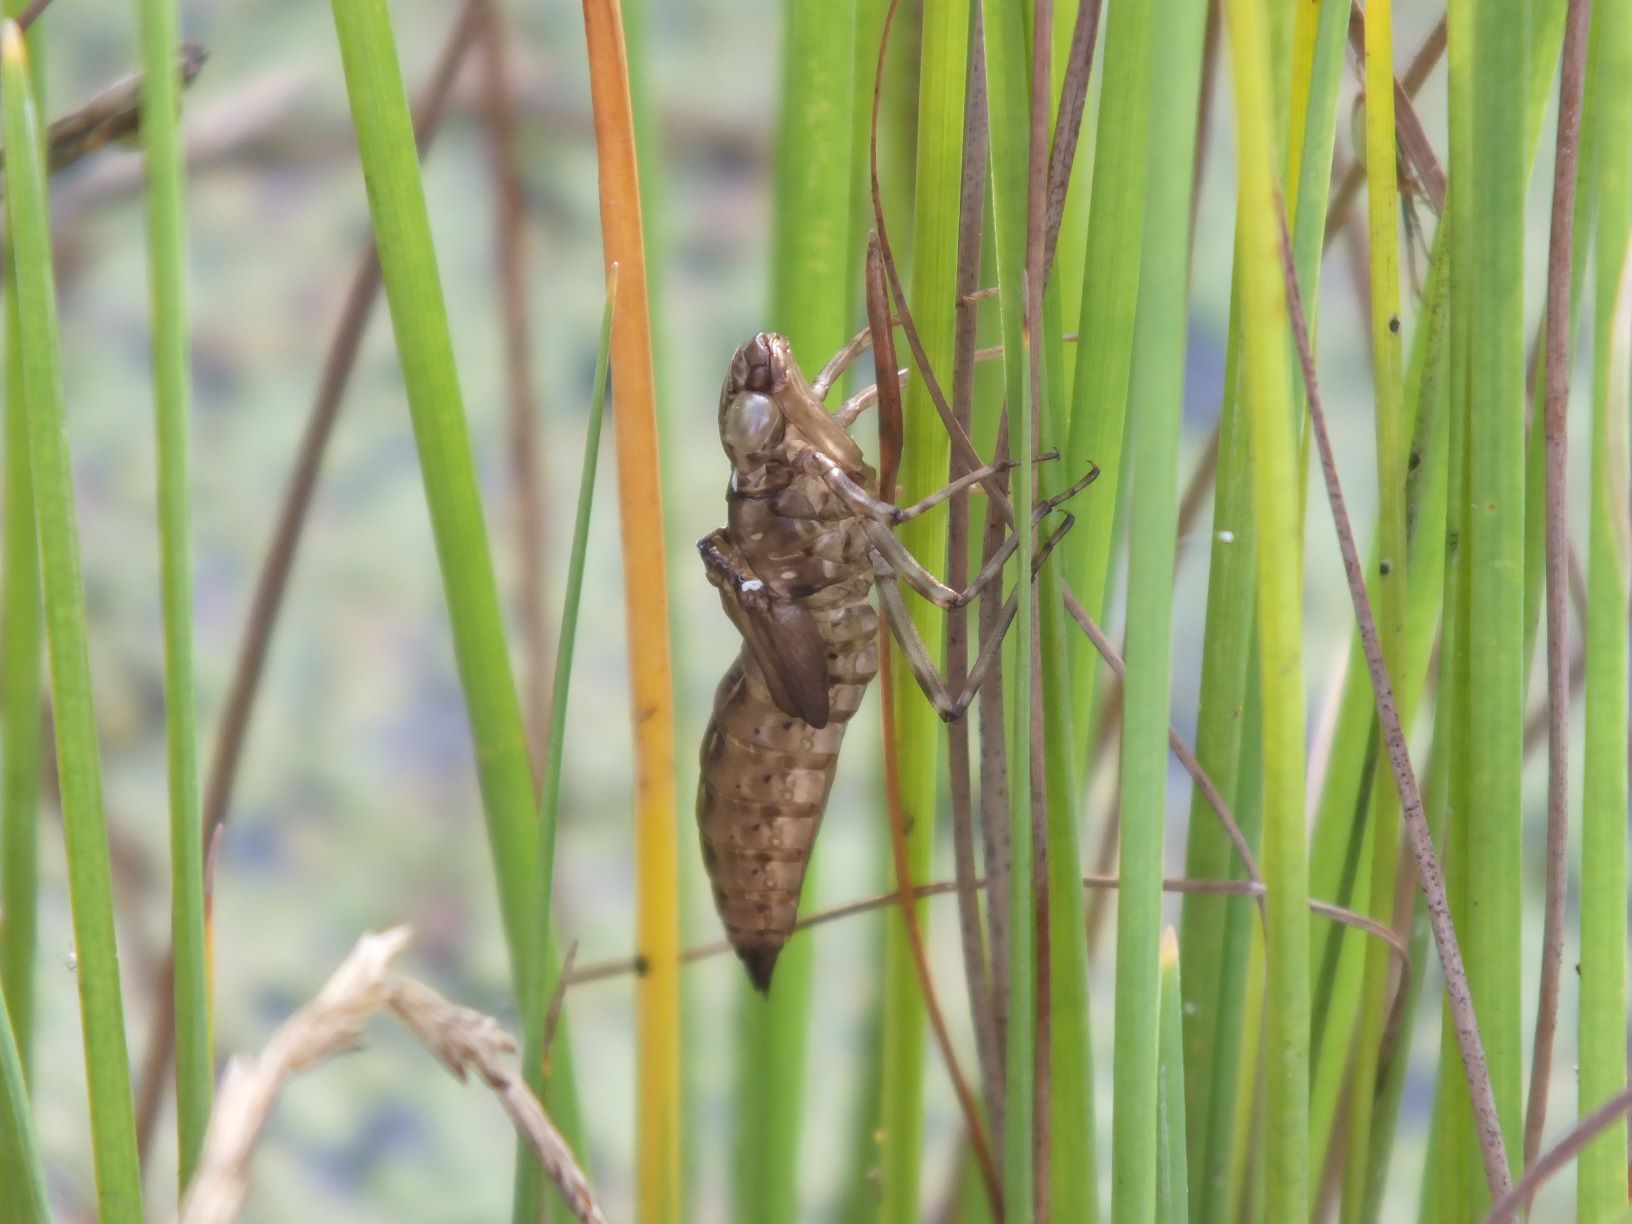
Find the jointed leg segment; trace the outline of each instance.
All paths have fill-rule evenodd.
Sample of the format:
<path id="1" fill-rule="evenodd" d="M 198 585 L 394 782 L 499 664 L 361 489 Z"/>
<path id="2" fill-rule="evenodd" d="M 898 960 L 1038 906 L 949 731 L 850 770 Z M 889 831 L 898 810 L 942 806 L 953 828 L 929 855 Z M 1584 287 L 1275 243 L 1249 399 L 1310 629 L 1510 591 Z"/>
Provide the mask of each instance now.
<path id="1" fill-rule="evenodd" d="M 843 467 L 822 451 L 812 448 L 801 452 L 801 459 L 810 474 L 817 476 L 859 516 L 889 526 L 895 526 L 920 516 L 954 496 L 1016 465 L 1015 460 L 1004 460 L 983 466 L 961 476 L 946 486 L 907 506 L 900 506 L 875 497 L 845 471 Z M 1058 458 L 1057 452 L 1051 451 L 1037 457 L 1036 463 Z"/>
<path id="2" fill-rule="evenodd" d="M 897 538 L 889 527 L 921 514 L 966 487 L 1014 465 L 1011 461 L 990 465 L 970 473 L 912 506 L 899 508 L 872 497 L 826 457 L 811 450 L 821 468 L 825 482 L 855 510 L 875 551 L 889 563 L 895 576 L 925 598 L 946 610 L 967 606 L 996 578 L 1018 545 L 1018 535 L 1012 536 L 995 552 L 969 586 L 958 592 L 940 581 Z M 1032 526 L 1040 525 L 1045 515 L 1076 495 L 1098 476 L 1098 468 L 1091 468 L 1079 480 L 1060 493 L 1037 504 L 1032 515 Z"/>
<path id="3" fill-rule="evenodd" d="M 949 587 L 928 570 L 891 531 L 894 526 L 920 516 L 957 495 L 1016 465 L 1016 460 L 1006 460 L 976 468 L 911 505 L 899 506 L 879 499 L 854 480 L 838 463 L 817 447 L 801 452 L 808 469 L 848 505 L 861 522 L 869 543 L 881 609 L 916 680 L 945 722 L 962 717 L 991 669 L 1018 608 L 1018 591 L 1011 594 L 980 650 L 960 693 L 953 695 L 910 616 L 900 590 L 902 582 L 945 611 L 970 605 L 992 582 L 999 581 L 1004 567 L 1019 545 L 1017 532 L 996 549 L 969 585 L 961 591 Z M 837 380 L 871 344 L 871 331 L 863 330 L 822 368 L 810 386 L 822 400 Z M 1030 526 L 1039 527 L 1048 513 L 1072 498 L 1099 475 L 1097 467 L 1091 467 L 1077 482 L 1035 506 Z M 834 414 L 845 430 L 878 400 L 876 384 L 852 396 Z M 1034 581 L 1041 565 L 1075 521 L 1068 513 L 1063 522 L 1041 541 L 1026 581 Z M 977 360 L 1001 356 L 1000 348 L 978 352 Z M 1038 461 L 1057 458 L 1057 452 L 1038 456 Z M 910 372 L 901 369 L 897 377 L 904 383 Z"/>
<path id="4" fill-rule="evenodd" d="M 963 717 L 991 669 L 1018 608 L 1018 591 L 1011 593 L 997 621 L 984 641 L 961 691 L 953 697 L 945 679 L 936 667 L 928 647 L 911 618 L 900 592 L 896 572 L 887 560 L 874 552 L 875 583 L 883 613 L 914 677 L 943 720 L 949 722 Z M 1030 578 L 1034 580 L 1039 569 L 1055 546 L 1075 522 L 1074 516 L 1067 514 L 1064 520 L 1042 543 L 1033 559 Z"/>

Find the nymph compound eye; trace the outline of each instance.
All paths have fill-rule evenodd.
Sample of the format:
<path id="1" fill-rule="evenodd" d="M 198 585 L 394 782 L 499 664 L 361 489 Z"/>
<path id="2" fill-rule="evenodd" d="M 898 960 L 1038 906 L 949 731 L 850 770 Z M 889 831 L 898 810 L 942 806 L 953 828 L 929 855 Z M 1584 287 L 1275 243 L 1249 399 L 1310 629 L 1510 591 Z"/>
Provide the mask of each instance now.
<path id="1" fill-rule="evenodd" d="M 726 452 L 738 466 L 754 466 L 782 443 L 785 431 L 785 421 L 780 409 L 770 397 L 753 392 L 740 392 L 729 401 L 721 415 L 720 424 L 721 439 Z"/>

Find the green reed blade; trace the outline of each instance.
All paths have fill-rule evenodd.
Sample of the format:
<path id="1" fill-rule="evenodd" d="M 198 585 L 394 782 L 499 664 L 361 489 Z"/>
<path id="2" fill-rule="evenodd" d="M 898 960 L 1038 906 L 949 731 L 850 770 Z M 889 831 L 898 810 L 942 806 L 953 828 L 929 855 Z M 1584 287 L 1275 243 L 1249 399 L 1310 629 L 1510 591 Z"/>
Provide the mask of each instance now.
<path id="1" fill-rule="evenodd" d="M 1117 923 L 1112 1219 L 1146 1219 L 1156 1212 L 1159 1146 L 1164 1137 L 1158 1106 L 1165 1080 L 1158 1069 L 1159 950 L 1163 881 L 1174 573 L 1178 511 L 1178 454 L 1188 341 L 1190 206 L 1206 5 L 1184 0 L 1162 0 L 1152 17 L 1164 36 L 1156 42 L 1155 76 L 1168 83 L 1149 118 L 1149 171 L 1142 204 L 1144 240 L 1131 388 L 1129 481 L 1131 498 L 1126 660 L 1120 803 L 1122 814 Z"/>
<path id="2" fill-rule="evenodd" d="M 540 783 L 537 857 L 527 981 L 523 989 L 522 1021 L 523 1043 L 522 1067 L 529 1086 L 543 1100 L 553 1075 L 546 1071 L 545 1026 L 548 1009 L 560 982 L 552 928 L 553 890 L 567 716 L 588 539 L 610 367 L 610 335 L 616 299 L 615 267 L 603 310 L 595 378 L 588 420 L 560 624 L 544 766 Z M 542 1172 L 527 1143 L 518 1140 L 517 1181 L 512 1215 L 517 1224 L 538 1220 L 543 1196 Z"/>
<path id="3" fill-rule="evenodd" d="M 179 1185 L 185 1189 L 197 1164 L 210 1112 L 214 1076 L 209 976 L 204 908 L 204 844 L 201 836 L 192 614 L 194 587 L 191 540 L 187 278 L 182 150 L 179 132 L 179 90 L 175 52 L 178 22 L 175 0 L 139 0 L 144 71 L 141 128 L 147 170 L 148 241 L 165 665 L 166 725 L 172 877 L 171 922 L 175 953 L 174 1000 Z"/>
<path id="4" fill-rule="evenodd" d="M 14 250 L 23 392 L 28 405 L 29 448 L 39 535 L 42 587 L 73 925 L 99 1215 L 106 1222 L 140 1219 L 141 1195 L 113 911 L 110 868 L 89 660 L 84 595 L 60 367 L 55 292 L 40 129 L 29 84 L 27 51 L 17 26 L 7 20 L 0 32 L 0 107 L 9 157 L 5 201 Z"/>
<path id="5" fill-rule="evenodd" d="M 38 833 L 40 819 L 42 663 L 40 591 L 33 485 L 28 459 L 27 410 L 21 378 L 16 282 L 8 243 L 5 254 L 4 513 L 4 534 L 0 554 L 0 888 L 0 995 L 10 1007 L 22 1075 L 28 1077 L 34 1027 L 34 972 L 37 937 Z M 37 109 L 40 105 L 40 39 L 36 34 L 30 64 Z M 26 6 L 26 0 L 5 0 L 2 11 L 14 17 Z"/>
<path id="6" fill-rule="evenodd" d="M 1281 271 L 1281 223 L 1277 208 L 1276 129 L 1272 112 L 1267 57 L 1269 33 L 1261 0 L 1228 0 L 1226 12 L 1235 87 L 1240 186 L 1240 238 L 1244 385 L 1248 395 L 1255 511 L 1258 529 L 1258 592 L 1264 793 L 1262 870 L 1268 894 L 1265 1149 L 1268 1217 L 1300 1220 L 1310 1209 L 1307 1169 L 1309 1020 L 1307 870 L 1304 824 L 1304 763 L 1305 723 L 1301 632 L 1302 544 L 1293 429 L 1288 311 Z"/>
<path id="7" fill-rule="evenodd" d="M 1158 1100 L 1158 1176 L 1154 1218 L 1164 1224 L 1187 1224 L 1190 1216 L 1186 1148 L 1186 1127 L 1182 1011 L 1178 939 L 1171 926 L 1164 932 L 1160 952 L 1160 998 L 1158 1050 L 1159 1095 Z"/>
<path id="8" fill-rule="evenodd" d="M 1592 12 L 1586 121 L 1596 124 L 1596 161 L 1583 171 L 1593 176 L 1599 228 L 1595 247 L 1588 554 L 1588 602 L 1586 618 L 1580 917 L 1580 997 L 1577 1114 L 1583 1117 L 1623 1088 L 1626 1080 L 1627 830 L 1628 697 L 1625 680 L 1628 652 L 1628 406 L 1629 314 L 1627 266 L 1632 226 L 1632 15 L 1624 4 L 1605 3 Z M 1603 1220 L 1625 1210 L 1627 1125 L 1623 1117 L 1580 1153 L 1577 1169 L 1577 1220 Z"/>

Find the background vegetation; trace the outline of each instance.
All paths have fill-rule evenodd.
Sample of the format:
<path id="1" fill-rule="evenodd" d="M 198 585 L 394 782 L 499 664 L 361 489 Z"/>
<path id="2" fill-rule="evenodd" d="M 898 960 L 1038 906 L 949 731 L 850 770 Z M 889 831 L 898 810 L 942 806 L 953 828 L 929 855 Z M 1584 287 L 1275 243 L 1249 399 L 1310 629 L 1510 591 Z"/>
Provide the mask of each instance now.
<path id="1" fill-rule="evenodd" d="M 1546 1173 L 1533 1218 L 1619 1219 L 1627 1213 L 1626 1030 L 1628 224 L 1632 214 L 1632 19 L 1625 0 L 1453 0 L 1445 10 L 1234 0 L 836 0 L 302 5 L 132 5 L 128 22 L 65 0 L 0 45 L 8 255 L 0 747 L 0 1195 L 17 1218 L 167 1217 L 201 1160 L 221 1063 L 259 1050 L 368 929 L 413 927 L 405 969 L 527 1035 L 530 1075 L 613 1219 L 1297 1219 L 1478 1219 L 1528 1170 Z M 868 233 L 879 232 L 908 379 L 900 501 L 938 487 L 974 452 L 1060 453 L 902 531 L 933 569 L 963 583 L 1004 517 L 1099 468 L 1037 584 L 1017 583 L 1057 513 L 1007 571 L 1020 615 L 976 713 L 947 732 L 899 663 L 854 723 L 804 899 L 806 912 L 877 898 L 794 939 L 764 1000 L 721 950 L 689 814 L 709 696 L 737 646 L 691 549 L 724 515 L 714 389 L 735 346 L 761 328 L 786 332 L 811 373 L 861 325 Z M 501 1112 L 382 1026 L 365 1050 L 290 1082 L 259 1145 L 245 1218 L 533 1219 L 543 1186 Z M 108 150 L 47 180 L 38 120 L 145 66 L 141 152 Z M 992 609 L 952 618 L 914 599 L 913 616 L 957 676 Z M 210 52 L 178 112 L 170 71 L 180 31 Z M 546 1069 L 537 1058 L 568 947 L 573 957 Z M 595 485 L 600 374 L 610 365 L 607 453 Z M 962 881 L 904 909 L 902 881 Z M 1553 1145 L 1607 1101 L 1591 1144 Z"/>

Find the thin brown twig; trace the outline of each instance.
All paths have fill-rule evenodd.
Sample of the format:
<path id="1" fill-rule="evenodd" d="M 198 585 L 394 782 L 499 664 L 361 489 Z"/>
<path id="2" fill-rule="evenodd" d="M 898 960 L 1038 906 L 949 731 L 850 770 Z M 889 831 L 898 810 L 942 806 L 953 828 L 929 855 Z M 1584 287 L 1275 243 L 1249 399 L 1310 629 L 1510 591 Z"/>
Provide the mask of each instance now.
<path id="1" fill-rule="evenodd" d="M 975 855 L 969 719 L 957 719 L 948 725 L 948 776 L 961 947 L 972 1026 L 993 1146 L 1000 1151 L 1003 1140 L 1003 1067 L 1001 1046 L 977 894 L 966 886 L 978 877 Z M 989 130 L 985 84 L 983 30 L 979 5 L 972 5 L 963 137 L 964 153 L 960 189 L 952 404 L 955 417 L 967 431 L 973 418 L 979 305 L 973 295 L 979 283 Z M 948 516 L 948 584 L 962 590 L 969 581 L 969 501 L 962 492 L 950 501 Z M 968 673 L 968 611 L 958 606 L 947 615 L 947 678 L 950 691 L 963 691 Z M 949 479 L 955 480 L 968 469 L 955 453 L 949 463 Z M 989 678 L 987 688 L 999 682 Z"/>
<path id="2" fill-rule="evenodd" d="M 1546 457 L 1545 514 L 1546 653 L 1549 723 L 1547 836 L 1544 935 L 1531 1073 L 1524 1128 L 1524 1168 L 1531 1168 L 1539 1155 L 1551 1076 L 1564 951 L 1568 840 L 1569 704 L 1568 622 L 1567 419 L 1569 380 L 1569 328 L 1574 208 L 1590 0 L 1570 0 L 1567 10 L 1562 61 L 1546 299 L 1546 380 L 1543 422 Z"/>
<path id="3" fill-rule="evenodd" d="M 1421 122 L 1415 111 L 1411 97 L 1397 77 L 1394 83 L 1396 114 L 1396 140 L 1405 162 L 1414 173 L 1436 215 L 1442 215 L 1445 201 L 1445 176 Z M 1364 57 L 1365 39 L 1364 14 L 1358 0 L 1353 0 L 1349 28 L 1349 42 L 1357 55 Z"/>
<path id="4" fill-rule="evenodd" d="M 957 421 L 931 365 L 909 307 L 890 239 L 883 207 L 878 161 L 879 116 L 887 49 L 901 0 L 890 0 L 885 16 L 875 71 L 869 141 L 869 178 L 870 196 L 884 267 L 901 326 L 932 402 L 949 435 L 953 450 L 971 470 L 983 465 L 965 429 Z M 999 475 L 995 474 L 982 482 L 991 503 L 1002 517 L 1005 526 L 1015 527 L 1016 519 Z"/>
<path id="5" fill-rule="evenodd" d="M 52 0 L 34 0 L 15 19 L 20 30 L 26 32 L 50 4 Z"/>
<path id="6" fill-rule="evenodd" d="M 876 413 L 879 436 L 878 485 L 880 498 L 894 502 L 904 443 L 904 409 L 901 380 L 881 377 L 876 384 Z M 875 231 L 869 237 L 865 267 L 865 283 L 870 342 L 878 368 L 886 371 L 897 368 L 897 357 L 881 248 Z"/>
<path id="7" fill-rule="evenodd" d="M 1443 13 L 1439 20 L 1424 39 L 1401 78 L 1400 83 L 1409 97 L 1414 99 L 1443 54 L 1447 45 L 1447 18 Z"/>
<path id="8" fill-rule="evenodd" d="M 1250 881 L 1261 884 L 1262 878 L 1252 850 L 1223 797 L 1192 751 L 1174 729 L 1169 727 L 1170 747 L 1219 819 Z M 1070 589 L 1064 589 L 1065 606 L 1105 662 L 1119 678 L 1125 675 L 1125 665 L 1119 653 Z"/>
<path id="9" fill-rule="evenodd" d="M 1520 1210 L 1549 1178 L 1565 1167 L 1588 1145 L 1621 1117 L 1632 1110 L 1632 1088 L 1628 1088 L 1607 1101 L 1578 1123 L 1530 1167 L 1522 1178 L 1505 1194 L 1497 1198 L 1490 1211 L 1484 1218 L 1483 1224 L 1506 1224 L 1519 1218 Z"/>
<path id="10" fill-rule="evenodd" d="M 139 71 L 114 81 L 78 107 L 52 120 L 45 135 L 47 171 L 53 175 L 116 143 L 129 141 L 139 135 L 144 76 Z M 177 52 L 178 85 L 183 90 L 195 80 L 208 55 L 201 44 L 182 43 Z M 0 148 L 0 167 L 4 164 L 5 149 Z"/>
<path id="11" fill-rule="evenodd" d="M 1042 264 L 1042 277 L 1045 281 L 1054 261 L 1082 125 L 1101 14 L 1101 0 L 1085 0 L 1078 7 L 1061 87 L 1053 145 L 1047 169 L 1045 246 Z"/>
<path id="12" fill-rule="evenodd" d="M 1439 863 L 1432 840 L 1393 689 L 1384 663 L 1379 636 L 1335 463 L 1293 262 L 1283 205 L 1277 197 L 1285 291 L 1306 394 L 1310 425 L 1316 442 L 1329 503 L 1374 692 L 1379 724 L 1400 797 L 1401 808 L 1444 978 L 1447 1001 L 1466 1078 L 1491 1198 L 1500 1199 L 1511 1186 L 1504 1143 L 1485 1053 Z"/>
<path id="13" fill-rule="evenodd" d="M 380 285 L 380 269 L 376 249 L 371 238 L 353 273 L 274 530 L 257 581 L 228 693 L 205 787 L 202 835 L 207 846 L 225 821 L 270 642 L 328 444 Z M 422 157 L 434 139 L 457 73 L 478 29 L 485 0 L 464 0 L 451 26 L 436 63 L 414 108 L 416 141 Z M 139 1152 L 144 1156 L 150 1149 L 174 1038 L 173 991 L 160 987 L 152 1035 L 138 1082 L 136 1104 Z M 166 984 L 174 970 L 174 944 L 161 970 Z"/>
<path id="14" fill-rule="evenodd" d="M 1531 713 L 1524 730 L 1524 753 L 1526 758 L 1548 739 L 1551 716 L 1550 704 L 1544 703 Z M 1569 671 L 1569 689 L 1573 702 L 1581 690 L 1585 676 L 1585 652 L 1583 643 L 1578 642 L 1572 650 Z"/>
<path id="15" fill-rule="evenodd" d="M 986 910 L 988 943 L 991 960 L 991 1001 L 996 1043 L 996 1061 L 1001 1072 L 1005 1069 L 1010 973 L 1010 887 L 1012 851 L 1009 819 L 1009 782 L 1003 661 L 1000 651 L 986 683 L 979 689 L 980 729 L 980 800 L 984 861 L 989 884 Z M 981 595 L 976 625 L 981 640 L 988 640 L 1002 616 L 1003 595 L 994 582 Z M 982 529 L 982 562 L 988 563 L 1003 542 L 1003 525 L 998 507 L 988 498 Z M 995 457 L 999 462 L 1009 458 L 1006 408 L 1000 408 Z"/>
<path id="16" fill-rule="evenodd" d="M 1353 910 L 1313 898 L 1307 903 L 1311 912 L 1385 941 L 1395 952 L 1402 971 L 1409 972 L 1409 955 L 1405 944 L 1397 932 Z M 900 890 L 893 889 L 804 915 L 795 925 L 795 933 L 900 905 Z M 1167 877 L 1161 885 L 1166 893 L 1258 898 L 1266 895 L 1262 882 L 1234 879 L 1215 880 Z M 565 981 L 574 987 L 645 973 L 645 961 L 637 956 L 592 963 L 575 970 Z M 690 965 L 735 951 L 728 940 L 716 940 L 683 949 L 679 961 Z M 956 880 L 919 884 L 912 889 L 912 897 L 918 901 L 964 891 Z M 1092 873 L 1082 876 L 1083 887 L 1098 891 L 1115 890 L 1120 882 L 1114 874 Z M 967 888 L 976 892 L 989 889 L 989 880 L 977 877 Z"/>
<path id="17" fill-rule="evenodd" d="M 1212 123 L 1221 37 L 1221 0 L 1210 0 L 1204 37 L 1201 86 L 1198 101 L 1197 135 L 1194 156 L 1190 210 L 1190 234 L 1192 260 L 1197 239 L 1199 210 L 1205 181 L 1204 172 L 1209 160 L 1211 145 Z"/>
<path id="18" fill-rule="evenodd" d="M 277 1097 L 292 1076 L 357 1047 L 364 1025 L 378 1012 L 388 1009 L 462 1082 L 472 1069 L 493 1090 L 522 1139 L 528 1143 L 576 1218 L 586 1224 L 604 1224 L 605 1218 L 594 1192 L 568 1146 L 520 1075 L 509 1065 L 517 1044 L 492 1017 L 451 1003 L 420 982 L 390 974 L 391 965 L 411 938 L 407 926 L 364 936 L 315 998 L 280 1025 L 259 1057 L 234 1059 L 228 1066 L 207 1133 L 199 1168 L 178 1213 L 181 1224 L 224 1224 L 237 1216 L 248 1194 L 250 1164 Z"/>
<path id="19" fill-rule="evenodd" d="M 500 308 L 508 408 L 509 450 L 516 533 L 518 614 L 525 653 L 524 701 L 535 769 L 540 768 L 548 733 L 550 694 L 553 672 L 545 596 L 546 502 L 541 485 L 537 397 L 531 358 L 531 328 L 526 279 L 526 227 L 521 174 L 517 162 L 516 109 L 504 7 L 498 0 L 484 0 L 482 107 L 488 139 L 494 213 L 493 250 Z"/>
<path id="20" fill-rule="evenodd" d="M 546 1073 L 549 1069 L 549 1062 L 564 1003 L 568 979 L 573 970 L 578 950 L 578 942 L 575 938 L 569 945 L 562 961 L 558 977 L 546 1012 L 543 1029 L 542 1056 Z"/>
<path id="21" fill-rule="evenodd" d="M 1414 100 L 1422 85 L 1444 52 L 1446 45 L 1446 20 L 1443 16 L 1421 45 L 1400 81 L 1406 99 Z M 1327 215 L 1326 229 L 1329 242 L 1331 233 L 1346 224 L 1365 178 L 1366 169 L 1363 160 L 1356 158 L 1349 166 L 1333 195 Z M 1400 114 L 1397 107 L 1396 122 L 1398 127 Z"/>
<path id="22" fill-rule="evenodd" d="M 1106 813 L 1091 862 L 1091 869 L 1098 874 L 1109 874 L 1118 862 L 1120 843 L 1120 806 L 1113 803 Z M 1110 896 L 1102 892 L 1095 892 L 1089 898 L 1085 919 L 1086 943 L 1091 959 L 1098 947 L 1112 908 Z M 1120 752 L 1108 752 L 1096 756 L 1092 776 L 1113 796 L 1120 790 Z M 1113 714 L 1102 701 L 1100 713 L 1114 718 L 1119 728 L 1121 685 L 1117 683 L 1113 686 L 1119 703 Z"/>

